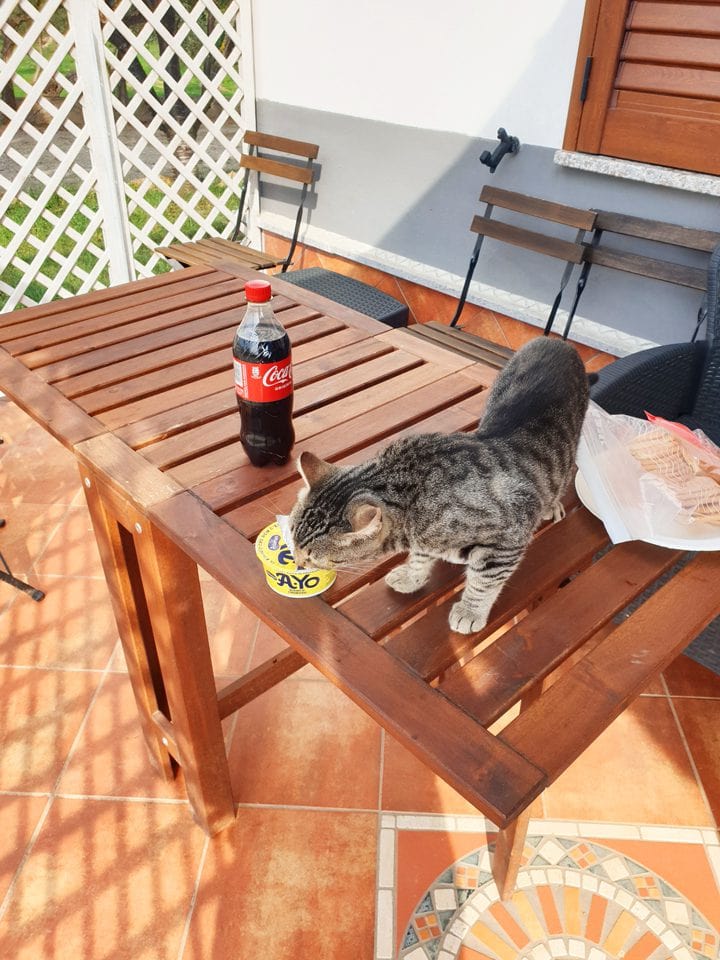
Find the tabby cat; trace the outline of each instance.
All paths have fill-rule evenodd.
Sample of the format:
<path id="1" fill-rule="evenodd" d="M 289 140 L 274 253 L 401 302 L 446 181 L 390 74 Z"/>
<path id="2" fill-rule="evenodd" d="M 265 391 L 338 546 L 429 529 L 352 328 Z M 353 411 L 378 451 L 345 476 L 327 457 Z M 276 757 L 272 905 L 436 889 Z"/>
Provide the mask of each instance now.
<path id="1" fill-rule="evenodd" d="M 452 630 L 465 634 L 481 631 L 504 584 L 518 564 L 536 528 L 544 519 L 561 519 L 564 513 L 560 500 L 573 473 L 576 449 L 589 397 L 588 377 L 575 349 L 563 341 L 539 337 L 518 350 L 492 385 L 483 417 L 474 433 L 413 435 L 389 444 L 376 458 L 355 466 L 337 467 L 305 451 L 298 462 L 305 485 L 289 518 L 297 565 L 334 569 L 351 566 L 391 553 L 408 551 L 407 561 L 389 572 L 384 581 L 394 590 L 405 594 L 417 591 L 427 582 L 436 559 L 466 565 L 466 584 L 448 619 Z"/>

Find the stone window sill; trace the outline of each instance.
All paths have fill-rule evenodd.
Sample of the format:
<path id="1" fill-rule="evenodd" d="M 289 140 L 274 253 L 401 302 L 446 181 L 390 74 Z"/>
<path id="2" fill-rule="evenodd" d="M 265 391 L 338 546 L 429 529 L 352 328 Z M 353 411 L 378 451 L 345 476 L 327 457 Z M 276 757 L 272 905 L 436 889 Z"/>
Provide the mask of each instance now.
<path id="1" fill-rule="evenodd" d="M 558 150 L 554 156 L 554 162 L 560 166 L 658 185 L 713 196 L 720 196 L 720 177 L 613 158 L 570 151 Z"/>

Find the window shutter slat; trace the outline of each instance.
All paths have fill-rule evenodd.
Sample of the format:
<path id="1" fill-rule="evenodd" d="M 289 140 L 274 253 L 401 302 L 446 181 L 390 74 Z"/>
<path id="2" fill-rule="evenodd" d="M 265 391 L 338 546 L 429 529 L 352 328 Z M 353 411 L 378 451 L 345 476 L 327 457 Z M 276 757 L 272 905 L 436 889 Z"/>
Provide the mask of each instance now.
<path id="1" fill-rule="evenodd" d="M 667 94 L 682 98 L 686 97 L 711 100 L 720 100 L 720 71 L 698 70 L 662 64 L 643 64 L 626 62 L 620 64 L 614 87 L 619 90 L 633 90 L 651 93 Z"/>
<path id="2" fill-rule="evenodd" d="M 720 35 L 720 6 L 711 3 L 693 4 L 680 2 L 676 3 L 646 2 L 640 0 L 632 6 L 629 24 L 631 29 L 666 32 L 675 32 L 687 35 Z"/>
<path id="3" fill-rule="evenodd" d="M 626 37 L 621 56 L 626 61 L 692 66 L 700 68 L 720 68 L 720 41 L 716 38 L 644 33 L 629 31 Z"/>

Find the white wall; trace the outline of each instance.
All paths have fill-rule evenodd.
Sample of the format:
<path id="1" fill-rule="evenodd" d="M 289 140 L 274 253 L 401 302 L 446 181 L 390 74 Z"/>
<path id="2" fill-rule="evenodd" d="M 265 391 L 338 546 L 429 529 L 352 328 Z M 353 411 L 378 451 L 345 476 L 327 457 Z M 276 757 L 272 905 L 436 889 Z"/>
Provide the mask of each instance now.
<path id="1" fill-rule="evenodd" d="M 528 143 L 558 148 L 562 140 L 584 4 L 581 0 L 426 0 L 253 0 L 256 91 L 257 99 L 433 130 L 446 130 L 494 140 L 499 125 Z"/>

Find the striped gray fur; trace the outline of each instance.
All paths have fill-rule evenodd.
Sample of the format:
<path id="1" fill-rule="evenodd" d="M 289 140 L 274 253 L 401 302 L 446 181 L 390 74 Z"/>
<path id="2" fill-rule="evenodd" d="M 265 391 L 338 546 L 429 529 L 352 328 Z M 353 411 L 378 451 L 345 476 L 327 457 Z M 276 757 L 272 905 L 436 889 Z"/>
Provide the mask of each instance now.
<path id="1" fill-rule="evenodd" d="M 539 337 L 520 349 L 498 376 L 489 393 L 485 412 L 475 433 L 421 434 L 390 443 L 376 458 L 355 466 L 338 467 L 303 452 L 298 464 L 306 485 L 291 513 L 291 526 L 297 565 L 324 568 L 355 567 L 389 553 L 408 552 L 407 561 L 387 573 L 386 582 L 395 591 L 411 593 L 423 588 L 437 559 L 466 565 L 466 587 L 450 612 L 450 628 L 463 634 L 481 630 L 501 589 L 518 564 L 536 528 L 544 519 L 560 519 L 564 513 L 560 500 L 573 474 L 577 445 L 589 395 L 587 374 L 575 349 L 563 341 Z"/>

